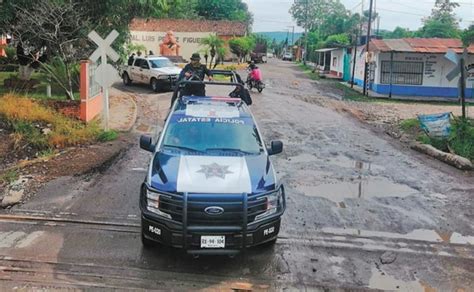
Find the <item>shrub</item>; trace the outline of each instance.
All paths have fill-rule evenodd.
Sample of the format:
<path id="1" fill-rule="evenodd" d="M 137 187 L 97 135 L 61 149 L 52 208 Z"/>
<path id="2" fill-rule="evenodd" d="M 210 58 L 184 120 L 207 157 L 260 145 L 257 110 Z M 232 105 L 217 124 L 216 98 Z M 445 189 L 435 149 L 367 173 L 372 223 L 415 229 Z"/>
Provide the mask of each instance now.
<path id="1" fill-rule="evenodd" d="M 40 150 L 46 150 L 49 148 L 59 148 L 89 143 L 104 140 L 109 141 L 115 139 L 118 134 L 112 131 L 106 132 L 102 131 L 97 123 L 85 124 L 79 121 L 67 117 L 33 100 L 11 94 L 8 94 L 0 98 L 0 118 L 4 119 L 14 132 L 14 136 L 17 146 L 20 139 Z M 43 129 L 49 129 L 43 133 Z"/>

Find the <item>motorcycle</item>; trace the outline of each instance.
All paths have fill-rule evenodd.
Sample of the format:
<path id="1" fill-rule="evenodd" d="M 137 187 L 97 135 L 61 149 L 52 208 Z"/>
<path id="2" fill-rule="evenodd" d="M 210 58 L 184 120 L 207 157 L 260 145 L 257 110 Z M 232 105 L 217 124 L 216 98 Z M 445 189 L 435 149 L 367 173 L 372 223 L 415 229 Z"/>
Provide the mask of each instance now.
<path id="1" fill-rule="evenodd" d="M 265 85 L 261 80 L 257 80 L 253 79 L 251 74 L 252 70 L 252 67 L 250 66 L 246 68 L 248 73 L 247 78 L 248 79 L 244 82 L 246 83 L 249 90 L 252 90 L 252 88 L 256 88 L 257 89 L 259 93 L 261 93 L 265 87 Z"/>
<path id="2" fill-rule="evenodd" d="M 256 88 L 259 93 L 261 93 L 265 87 L 265 84 L 260 80 L 255 80 L 249 76 L 248 77 L 246 81 L 247 86 L 249 90 L 252 90 L 252 88 Z"/>

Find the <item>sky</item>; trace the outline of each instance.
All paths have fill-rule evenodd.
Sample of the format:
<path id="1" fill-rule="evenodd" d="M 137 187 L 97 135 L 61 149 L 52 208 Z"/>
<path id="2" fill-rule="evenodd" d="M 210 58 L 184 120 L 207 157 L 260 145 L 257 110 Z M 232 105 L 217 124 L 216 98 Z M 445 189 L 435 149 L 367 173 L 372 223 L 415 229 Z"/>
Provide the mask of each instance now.
<path id="1" fill-rule="evenodd" d="M 380 16 L 380 28 L 391 30 L 398 26 L 415 30 L 421 26 L 421 17 L 429 16 L 436 0 L 375 0 L 377 11 Z M 249 9 L 254 15 L 253 32 L 293 30 L 291 26 L 295 26 L 295 31 L 300 33 L 304 29 L 297 27 L 290 14 L 289 10 L 294 0 L 242 0 L 249 5 Z M 462 19 L 460 23 L 461 28 L 465 28 L 474 23 L 474 0 L 456 0 L 452 2 L 457 2 L 461 5 L 455 11 L 458 17 Z M 354 12 L 360 12 L 362 8 L 362 2 L 364 2 L 365 11 L 369 8 L 369 0 L 340 0 L 348 9 Z"/>

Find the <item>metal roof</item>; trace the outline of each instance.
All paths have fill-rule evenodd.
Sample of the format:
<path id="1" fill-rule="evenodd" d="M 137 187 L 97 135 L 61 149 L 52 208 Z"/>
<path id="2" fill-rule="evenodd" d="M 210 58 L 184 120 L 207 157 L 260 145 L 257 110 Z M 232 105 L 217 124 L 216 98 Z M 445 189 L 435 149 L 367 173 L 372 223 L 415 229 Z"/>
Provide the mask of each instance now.
<path id="1" fill-rule="evenodd" d="M 325 49 L 320 49 L 314 51 L 316 52 L 326 52 L 336 50 L 340 48 L 323 48 Z"/>
<path id="2" fill-rule="evenodd" d="M 458 53 L 463 53 L 463 45 L 461 40 L 457 39 L 426 38 L 405 38 L 403 39 L 391 39 L 383 40 L 375 39 L 371 40 L 370 46 L 370 50 L 374 51 L 385 52 L 404 52 L 427 53 L 445 53 L 451 49 Z M 467 48 L 469 53 L 474 53 L 474 44 Z"/>

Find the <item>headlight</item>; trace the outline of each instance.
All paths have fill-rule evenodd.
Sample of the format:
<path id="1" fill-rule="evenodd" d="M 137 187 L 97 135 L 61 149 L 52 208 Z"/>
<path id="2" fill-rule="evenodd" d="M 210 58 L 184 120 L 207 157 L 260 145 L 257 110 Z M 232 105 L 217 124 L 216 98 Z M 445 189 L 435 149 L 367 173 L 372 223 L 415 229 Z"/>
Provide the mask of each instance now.
<path id="1" fill-rule="evenodd" d="M 282 196 L 282 188 L 280 187 L 276 192 L 268 194 L 268 195 L 262 197 L 261 200 L 265 200 L 266 202 L 266 211 L 263 213 L 255 217 L 255 221 L 271 215 L 276 213 L 281 204 Z"/>
<path id="2" fill-rule="evenodd" d="M 146 189 L 147 205 L 147 210 L 163 217 L 170 219 L 172 219 L 171 215 L 163 212 L 159 210 L 160 202 L 160 198 L 162 195 L 158 193 L 151 191 L 148 189 Z"/>
<path id="3" fill-rule="evenodd" d="M 163 79 L 161 80 L 168 79 L 169 79 L 169 76 L 167 75 L 160 75 L 159 74 L 158 79 Z"/>

